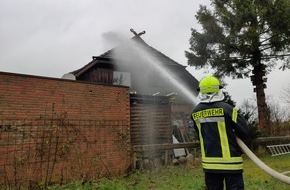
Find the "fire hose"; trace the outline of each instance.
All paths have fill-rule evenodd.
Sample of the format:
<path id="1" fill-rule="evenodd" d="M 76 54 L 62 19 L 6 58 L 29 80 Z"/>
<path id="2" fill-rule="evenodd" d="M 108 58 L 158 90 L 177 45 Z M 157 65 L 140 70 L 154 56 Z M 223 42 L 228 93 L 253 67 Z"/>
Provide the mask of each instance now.
<path id="1" fill-rule="evenodd" d="M 290 184 L 290 177 L 289 177 L 283 174 L 286 174 L 284 171 L 284 173 L 280 173 L 271 168 L 264 163 L 248 148 L 240 138 L 236 137 L 237 141 L 238 144 L 245 154 L 259 167 L 265 172 L 271 176 L 287 184 Z"/>

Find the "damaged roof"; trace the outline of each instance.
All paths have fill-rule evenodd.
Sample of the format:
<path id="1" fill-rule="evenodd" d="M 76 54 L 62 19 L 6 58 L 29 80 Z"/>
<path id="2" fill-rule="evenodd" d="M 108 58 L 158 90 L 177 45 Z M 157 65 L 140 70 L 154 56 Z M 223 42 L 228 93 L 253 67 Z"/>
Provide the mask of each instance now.
<path id="1" fill-rule="evenodd" d="M 69 73 L 73 74 L 77 78 L 84 74 L 95 67 L 101 64 L 109 64 L 113 65 L 113 70 L 118 72 L 118 64 L 121 64 L 117 60 L 126 58 L 126 56 L 116 55 L 117 50 L 123 50 L 128 47 L 127 45 L 131 43 L 136 43 L 146 50 L 154 59 L 158 59 L 162 66 L 171 72 L 175 77 L 180 82 L 194 94 L 197 94 L 198 80 L 190 74 L 186 69 L 186 67 L 180 64 L 173 60 L 169 57 L 152 47 L 147 44 L 140 36 L 146 32 L 142 32 L 138 34 L 133 32 L 135 36 L 130 39 L 122 44 L 98 56 L 93 56 L 91 61 L 85 65 L 81 68 Z M 132 56 L 127 56 L 127 60 L 134 59 L 139 56 L 137 54 L 136 57 Z M 138 72 L 142 73 L 146 68 L 146 63 L 144 63 L 144 67 L 140 70 Z M 129 69 L 135 65 L 132 64 L 135 61 L 132 61 L 131 65 L 129 65 Z M 135 70 L 129 72 L 136 72 Z M 137 79 L 132 78 L 133 81 Z M 129 51 L 134 51 L 130 49 Z M 135 74 L 138 76 L 139 74 Z M 153 93 L 153 91 L 149 93 Z"/>

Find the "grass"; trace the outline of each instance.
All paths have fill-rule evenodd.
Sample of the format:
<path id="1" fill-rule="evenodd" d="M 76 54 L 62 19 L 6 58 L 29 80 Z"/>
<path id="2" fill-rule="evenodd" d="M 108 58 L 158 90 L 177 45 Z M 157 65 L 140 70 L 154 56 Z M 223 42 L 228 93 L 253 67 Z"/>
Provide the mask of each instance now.
<path id="1" fill-rule="evenodd" d="M 110 179 L 102 179 L 95 183 L 75 183 L 60 187 L 55 186 L 48 189 L 50 190 L 177 190 L 187 190 L 191 189 L 196 190 L 205 190 L 204 179 L 204 175 L 201 166 L 185 167 L 187 166 L 170 166 L 152 171 L 137 171 L 127 176 Z M 245 157 L 244 162 L 244 177 L 246 190 L 271 190 L 276 189 L 283 190 L 290 189 L 290 186 L 277 180 L 265 173 L 249 159 Z M 266 156 L 259 157 L 262 161 L 272 168 L 280 172 L 290 171 L 290 154 L 286 155 L 276 157 Z"/>
<path id="2" fill-rule="evenodd" d="M 271 190 L 276 189 L 283 190 L 290 189 L 290 185 L 288 185 L 275 179 L 269 175 L 264 172 L 250 160 L 249 159 L 245 159 L 244 170 L 245 186 L 249 188 L 246 189 L 268 190 Z M 283 172 L 290 171 L 290 154 L 287 155 L 273 157 L 269 156 L 265 156 L 259 158 L 267 165 L 273 169 L 277 171 L 282 173 Z"/>

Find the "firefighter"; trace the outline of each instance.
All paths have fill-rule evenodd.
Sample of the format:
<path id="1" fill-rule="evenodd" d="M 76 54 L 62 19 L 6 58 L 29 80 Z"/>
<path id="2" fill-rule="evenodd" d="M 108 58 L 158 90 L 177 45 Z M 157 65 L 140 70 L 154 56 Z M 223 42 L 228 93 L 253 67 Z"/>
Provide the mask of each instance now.
<path id="1" fill-rule="evenodd" d="M 192 113 L 193 126 L 199 137 L 202 159 L 202 164 L 205 175 L 206 190 L 223 190 L 224 184 L 227 190 L 244 190 L 242 151 L 238 145 L 236 139 L 236 135 L 243 140 L 246 141 L 249 134 L 249 129 L 246 120 L 242 117 L 238 111 L 238 109 L 224 102 L 224 94 L 222 91 L 219 79 L 211 75 L 207 75 L 199 81 L 199 93 L 197 99 L 199 103 L 194 109 Z"/>

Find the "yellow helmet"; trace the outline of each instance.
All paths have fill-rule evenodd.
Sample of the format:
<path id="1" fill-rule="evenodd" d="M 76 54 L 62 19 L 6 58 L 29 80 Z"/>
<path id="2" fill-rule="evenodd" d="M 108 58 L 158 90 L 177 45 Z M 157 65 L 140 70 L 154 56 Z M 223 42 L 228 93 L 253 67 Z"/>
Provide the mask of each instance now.
<path id="1" fill-rule="evenodd" d="M 219 79 L 209 74 L 207 75 L 203 78 L 201 79 L 199 83 L 199 88 L 197 89 L 201 92 L 199 93 L 206 94 L 211 94 L 219 92 L 219 90 L 223 87 L 221 87 Z"/>

